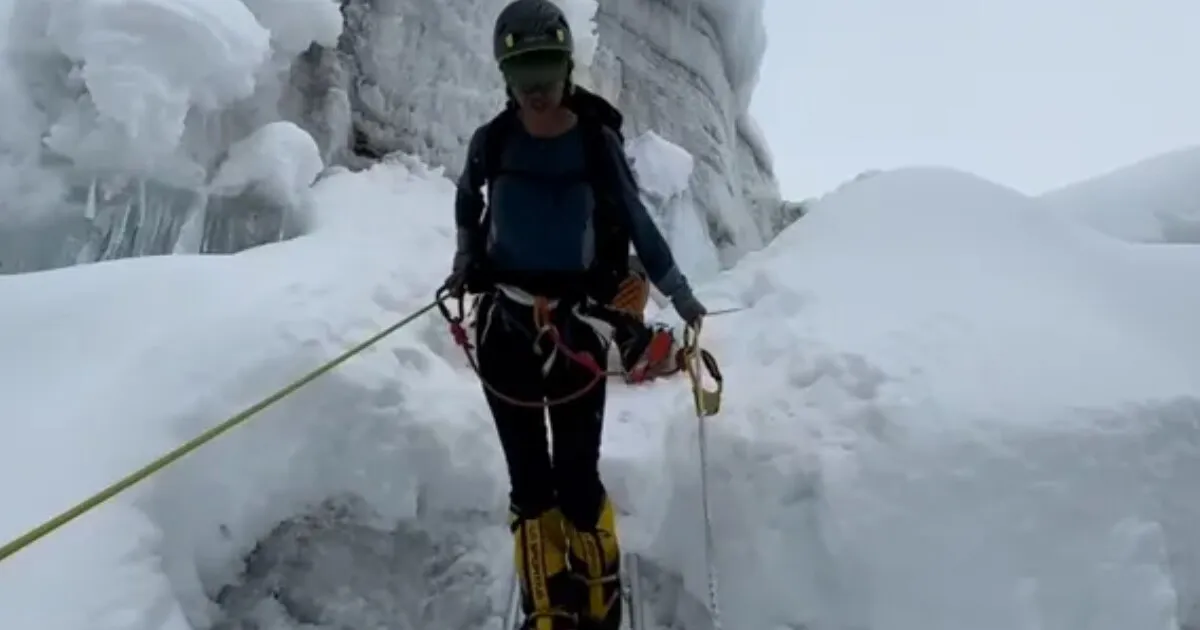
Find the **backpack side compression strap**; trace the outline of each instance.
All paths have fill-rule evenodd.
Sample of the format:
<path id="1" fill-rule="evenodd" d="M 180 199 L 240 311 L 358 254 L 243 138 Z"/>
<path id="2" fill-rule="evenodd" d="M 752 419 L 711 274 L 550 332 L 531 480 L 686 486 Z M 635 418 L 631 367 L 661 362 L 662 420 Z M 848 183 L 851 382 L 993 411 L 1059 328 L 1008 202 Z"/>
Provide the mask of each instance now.
<path id="1" fill-rule="evenodd" d="M 614 292 L 628 274 L 630 242 L 629 230 L 619 206 L 617 165 L 612 163 L 611 155 L 606 145 L 603 128 L 594 120 L 589 120 L 589 124 L 582 126 L 585 157 L 585 168 L 596 202 L 596 209 L 594 220 L 596 257 L 595 266 L 600 291 L 607 292 L 610 288 Z"/>

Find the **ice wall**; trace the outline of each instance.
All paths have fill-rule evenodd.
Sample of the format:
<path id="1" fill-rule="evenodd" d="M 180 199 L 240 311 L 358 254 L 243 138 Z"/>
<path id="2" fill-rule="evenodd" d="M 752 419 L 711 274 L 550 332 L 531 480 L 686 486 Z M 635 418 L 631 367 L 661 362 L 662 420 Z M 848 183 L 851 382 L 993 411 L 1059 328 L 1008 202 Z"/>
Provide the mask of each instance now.
<path id="1" fill-rule="evenodd" d="M 0 74 L 0 105 L 13 114 L 0 132 L 0 274 L 109 259 L 176 252 L 233 252 L 295 234 L 297 199 L 271 195 L 273 174 L 230 195 L 212 186 L 232 146 L 271 122 L 292 121 L 314 137 L 323 165 L 344 164 L 356 169 L 394 151 L 409 153 L 456 176 L 470 134 L 502 106 L 503 89 L 490 52 L 492 22 L 507 0 L 299 0 L 303 6 L 279 0 L 17 0 Z M 761 0 L 559 0 L 577 33 L 577 81 L 606 95 L 624 109 L 629 139 L 651 130 L 694 155 L 690 206 L 727 263 L 762 244 L 795 216 L 794 208 L 780 201 L 767 144 L 746 112 L 765 46 Z"/>
<path id="2" fill-rule="evenodd" d="M 766 143 L 747 111 L 766 44 L 761 0 L 601 0 L 597 18 L 601 45 L 615 53 L 606 71 L 615 73 L 619 89 L 618 103 L 628 116 L 632 133 L 652 130 L 691 152 L 697 158 L 693 181 L 697 203 L 726 262 L 762 245 L 778 230 L 772 229 L 784 211 Z"/>
<path id="3" fill-rule="evenodd" d="M 302 207 L 303 195 L 279 195 L 278 181 L 300 178 L 303 191 L 333 152 L 328 150 L 314 166 L 303 138 L 291 137 L 288 147 L 304 146 L 302 169 L 264 151 L 249 167 L 256 175 L 235 188 L 213 180 L 239 141 L 267 147 L 253 137 L 271 123 L 298 121 L 327 148 L 346 144 L 349 115 L 345 94 L 331 88 L 339 81 L 315 43 L 335 46 L 343 23 L 334 0 L 14 0 L 6 38 L 0 40 L 0 105 L 5 113 L 0 132 L 0 274 L 27 271 L 107 259 L 176 252 L 230 252 L 286 237 Z M 306 18 L 298 21 L 290 12 L 301 12 Z"/>
<path id="4" fill-rule="evenodd" d="M 781 201 L 765 141 L 747 112 L 765 45 L 761 1 L 705 0 L 599 0 L 560 0 L 572 21 L 581 50 L 577 79 L 615 101 L 626 115 L 626 134 L 629 139 L 651 130 L 693 154 L 697 160 L 691 182 L 699 211 L 727 261 L 761 245 L 777 231 L 788 208 Z M 348 0 L 345 10 L 348 28 L 341 49 L 354 63 L 355 88 L 351 90 L 360 152 L 378 156 L 396 150 L 414 153 L 456 175 L 471 132 L 501 107 L 504 93 L 490 51 L 492 21 L 507 0 Z"/>

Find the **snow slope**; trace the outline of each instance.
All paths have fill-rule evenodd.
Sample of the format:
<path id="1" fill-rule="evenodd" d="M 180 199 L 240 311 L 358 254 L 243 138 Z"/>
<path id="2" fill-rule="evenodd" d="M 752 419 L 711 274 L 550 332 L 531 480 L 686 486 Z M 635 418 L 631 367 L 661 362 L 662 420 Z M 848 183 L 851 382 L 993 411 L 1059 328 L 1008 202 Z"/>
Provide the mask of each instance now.
<path id="1" fill-rule="evenodd" d="M 5 427 L 22 437 L 3 443 L 3 496 L 10 499 L 0 526 L 5 540 L 276 388 L 426 300 L 440 276 L 450 240 L 447 214 L 428 211 L 445 205 L 453 189 L 447 180 L 411 174 L 396 165 L 355 176 L 330 176 L 317 189 L 319 235 L 228 256 L 173 256 L 123 260 L 0 279 L 6 297 L 0 344 L 6 349 L 3 392 Z M 233 577 L 256 538 L 306 504 L 361 485 L 373 488 L 364 497 L 398 517 L 412 513 L 417 488 L 431 480 L 406 468 L 439 460 L 434 436 L 454 436 L 454 426 L 479 424 L 436 396 L 462 397 L 473 388 L 422 342 L 443 332 L 427 319 L 333 377 L 136 491 L 137 502 L 118 501 L 0 566 L 0 626 L 7 628 L 184 628 L 180 610 L 202 628 L 208 611 L 202 584 L 212 588 Z M 484 467 L 466 473 L 465 493 L 453 487 L 439 488 L 436 501 L 455 502 L 493 495 L 500 489 Z M 493 460 L 485 434 L 464 436 L 480 444 L 472 460 Z M 45 598 L 54 591 L 79 604 L 66 607 Z M 463 442 L 442 463 L 468 455 Z M 65 387 L 71 396 L 46 396 Z M 40 479 L 34 487 L 19 480 Z"/>
<path id="2" fill-rule="evenodd" d="M 1200 338 L 1189 323 L 1199 310 L 1197 250 L 1117 243 L 1062 220 L 1015 192 L 952 171 L 914 170 L 879 174 L 831 194 L 769 247 L 702 289 L 707 300 L 743 303 L 748 310 L 711 319 L 706 343 L 722 360 L 729 383 L 724 413 L 711 424 L 712 489 L 726 627 L 899 630 L 1166 629 L 1199 622 L 1200 512 L 1191 487 L 1200 472 Z M 218 628 L 498 627 L 507 557 L 502 463 L 478 389 L 435 316 L 420 321 L 157 478 L 0 564 L 0 628 L 60 630 Z M 332 175 L 315 185 L 315 233 L 231 256 L 142 258 L 0 279 L 0 397 L 8 439 L 0 444 L 0 536 L 11 537 L 426 302 L 453 250 L 447 208 L 452 187 L 410 161 Z M 621 510 L 624 543 L 647 557 L 656 627 L 704 628 L 695 424 L 681 382 L 613 390 L 602 471 Z"/>
<path id="3" fill-rule="evenodd" d="M 1155 243 L 1200 243 L 1200 148 L 1192 147 L 1169 152 L 1105 174 L 1066 186 L 1043 194 L 1041 200 L 1055 210 L 1076 217 L 1103 232 L 1124 240 Z"/>

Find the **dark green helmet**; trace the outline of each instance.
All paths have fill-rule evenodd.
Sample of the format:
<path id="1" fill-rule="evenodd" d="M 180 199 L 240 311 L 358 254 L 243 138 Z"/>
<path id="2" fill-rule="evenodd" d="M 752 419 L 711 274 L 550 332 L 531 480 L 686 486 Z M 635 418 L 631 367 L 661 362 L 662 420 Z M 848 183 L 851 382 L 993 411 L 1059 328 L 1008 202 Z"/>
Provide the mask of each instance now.
<path id="1" fill-rule="evenodd" d="M 515 56 L 533 52 L 558 52 L 569 58 L 573 53 L 573 37 L 565 16 L 561 9 L 551 0 L 514 0 L 502 10 L 495 23 L 493 39 L 493 50 L 496 61 L 501 63 Z"/>

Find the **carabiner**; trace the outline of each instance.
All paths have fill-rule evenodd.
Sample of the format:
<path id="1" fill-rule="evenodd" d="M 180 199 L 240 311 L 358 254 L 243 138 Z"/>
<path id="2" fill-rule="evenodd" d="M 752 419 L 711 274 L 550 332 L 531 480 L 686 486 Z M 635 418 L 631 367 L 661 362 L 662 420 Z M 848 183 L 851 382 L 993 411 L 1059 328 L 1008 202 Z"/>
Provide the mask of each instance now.
<path id="1" fill-rule="evenodd" d="M 700 324 L 688 324 L 684 330 L 684 366 L 692 387 L 696 412 L 699 417 L 710 417 L 720 412 L 724 381 L 718 364 L 714 356 L 699 346 Z M 706 389 L 701 371 L 701 364 L 715 384 L 715 389 Z"/>

